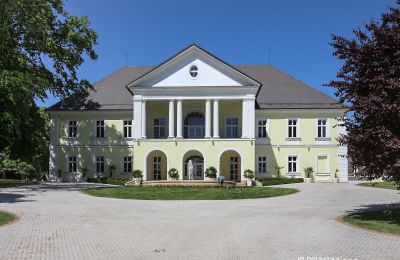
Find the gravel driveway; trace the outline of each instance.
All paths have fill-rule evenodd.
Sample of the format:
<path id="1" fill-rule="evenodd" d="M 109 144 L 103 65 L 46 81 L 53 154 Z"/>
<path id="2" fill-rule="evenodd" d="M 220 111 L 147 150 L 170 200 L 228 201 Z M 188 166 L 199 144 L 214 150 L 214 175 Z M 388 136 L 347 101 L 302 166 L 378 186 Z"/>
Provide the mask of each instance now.
<path id="1" fill-rule="evenodd" d="M 337 222 L 334 218 L 349 211 L 366 208 L 373 209 L 386 206 L 391 203 L 399 203 L 400 196 L 399 191 L 360 187 L 353 183 L 333 184 L 301 184 L 285 185 L 302 191 L 296 194 L 280 197 L 261 199 L 222 201 L 139 201 L 92 197 L 78 192 L 90 184 L 67 184 L 46 184 L 24 187 L 0 189 L 0 209 L 14 212 L 22 218 L 17 222 L 0 228 L 0 259 L 252 259 L 300 259 L 310 257 L 332 257 L 342 259 L 400 259 L 400 238 L 366 231 L 350 227 Z"/>

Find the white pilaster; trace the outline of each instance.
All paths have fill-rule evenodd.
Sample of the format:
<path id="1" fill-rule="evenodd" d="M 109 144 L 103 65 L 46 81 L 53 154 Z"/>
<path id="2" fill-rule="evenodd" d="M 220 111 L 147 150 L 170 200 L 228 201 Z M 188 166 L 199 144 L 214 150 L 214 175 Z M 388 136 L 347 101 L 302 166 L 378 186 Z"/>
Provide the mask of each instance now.
<path id="1" fill-rule="evenodd" d="M 246 100 L 242 100 L 242 138 L 247 138 L 247 128 L 248 124 L 247 119 L 247 104 Z"/>
<path id="2" fill-rule="evenodd" d="M 141 115 L 142 113 L 141 119 L 142 123 L 141 121 L 141 136 L 142 138 L 146 138 L 146 101 L 142 101 L 142 106 L 141 113 L 142 111 Z"/>
<path id="3" fill-rule="evenodd" d="M 339 146 L 338 149 L 338 154 L 339 158 L 338 162 L 339 176 L 339 182 L 348 182 L 348 150 L 347 146 Z M 341 135 L 345 135 L 348 133 L 347 132 L 344 126 L 339 126 L 339 134 Z"/>
<path id="4" fill-rule="evenodd" d="M 169 103 L 169 132 L 168 137 L 170 138 L 174 138 L 175 134 L 174 136 L 174 100 L 170 100 Z"/>
<path id="5" fill-rule="evenodd" d="M 205 138 L 210 138 L 211 136 L 211 102 L 210 100 L 206 100 L 205 107 Z"/>
<path id="6" fill-rule="evenodd" d="M 219 138 L 219 102 L 218 100 L 214 100 L 213 109 L 213 138 Z"/>
<path id="7" fill-rule="evenodd" d="M 250 98 L 252 99 L 248 99 L 246 103 L 247 117 L 247 131 L 246 133 L 248 138 L 255 138 L 255 98 Z"/>
<path id="8" fill-rule="evenodd" d="M 182 100 L 177 100 L 177 138 L 182 138 Z"/>
<path id="9" fill-rule="evenodd" d="M 136 138 L 141 138 L 142 134 L 141 135 L 142 115 L 142 100 L 141 96 L 134 96 L 133 101 L 133 137 Z"/>

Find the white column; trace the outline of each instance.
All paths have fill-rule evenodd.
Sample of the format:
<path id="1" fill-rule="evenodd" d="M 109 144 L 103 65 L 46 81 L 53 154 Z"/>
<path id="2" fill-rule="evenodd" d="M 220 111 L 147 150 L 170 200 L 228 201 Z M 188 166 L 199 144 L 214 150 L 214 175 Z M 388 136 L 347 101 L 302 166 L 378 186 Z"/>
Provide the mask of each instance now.
<path id="1" fill-rule="evenodd" d="M 133 137 L 136 138 L 141 138 L 142 134 L 141 130 L 143 129 L 141 128 L 142 122 L 142 101 L 141 96 L 134 96 L 133 101 Z"/>
<path id="2" fill-rule="evenodd" d="M 213 138 L 219 138 L 219 102 L 218 100 L 214 100 L 213 109 Z"/>
<path id="3" fill-rule="evenodd" d="M 141 119 L 142 120 L 141 125 L 141 136 L 142 138 L 146 138 L 146 101 L 142 101 L 142 112 L 141 110 L 142 114 Z"/>
<path id="4" fill-rule="evenodd" d="M 210 100 L 206 100 L 205 107 L 205 138 L 210 138 L 211 136 L 211 102 Z"/>
<path id="5" fill-rule="evenodd" d="M 247 123 L 248 125 L 247 118 L 247 108 L 246 104 L 247 104 L 246 100 L 242 100 L 242 138 L 247 138 Z"/>
<path id="6" fill-rule="evenodd" d="M 174 100 L 170 100 L 169 103 L 169 132 L 168 137 L 170 138 L 174 138 L 175 134 L 174 136 Z"/>
<path id="7" fill-rule="evenodd" d="M 246 131 L 247 137 L 252 139 L 255 138 L 255 98 L 250 98 L 252 99 L 248 99 L 246 103 L 247 117 L 247 133 Z"/>
<path id="8" fill-rule="evenodd" d="M 182 100 L 177 100 L 177 138 L 182 138 Z"/>

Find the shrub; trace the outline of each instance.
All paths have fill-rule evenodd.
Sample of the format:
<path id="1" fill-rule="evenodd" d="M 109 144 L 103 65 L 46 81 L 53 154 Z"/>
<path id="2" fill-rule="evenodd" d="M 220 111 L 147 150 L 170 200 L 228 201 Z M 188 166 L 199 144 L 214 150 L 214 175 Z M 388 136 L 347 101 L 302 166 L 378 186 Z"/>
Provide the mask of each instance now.
<path id="1" fill-rule="evenodd" d="M 250 179 L 254 179 L 255 176 L 254 171 L 253 171 L 250 169 L 246 169 L 244 172 L 244 178 Z"/>
<path id="2" fill-rule="evenodd" d="M 215 179 L 217 176 L 217 172 L 216 168 L 211 166 L 212 167 L 207 168 L 205 172 L 205 176 L 208 178 Z"/>
<path id="3" fill-rule="evenodd" d="M 101 183 L 106 184 L 107 182 L 107 177 L 88 177 L 87 180 L 87 182 L 96 183 Z"/>
<path id="4" fill-rule="evenodd" d="M 304 181 L 303 178 L 264 178 L 259 180 L 261 183 L 262 181 L 263 186 L 277 185 L 284 184 L 296 183 L 300 183 Z"/>
<path id="5" fill-rule="evenodd" d="M 128 178 L 107 178 L 107 184 L 119 185 L 124 186 L 126 182 L 130 181 L 129 180 Z"/>
<path id="6" fill-rule="evenodd" d="M 171 168 L 168 172 L 168 174 L 170 178 L 174 178 L 178 179 L 179 177 L 179 173 L 177 169 L 175 168 Z"/>
<path id="7" fill-rule="evenodd" d="M 311 176 L 314 171 L 312 167 L 308 167 L 304 168 L 304 169 L 306 176 L 306 178 L 311 178 Z"/>
<path id="8" fill-rule="evenodd" d="M 277 177 L 280 178 L 281 176 L 281 170 L 285 167 L 280 166 L 276 166 L 275 168 L 277 171 Z"/>
<path id="9" fill-rule="evenodd" d="M 143 178 L 143 175 L 141 170 L 136 169 L 136 170 L 133 171 L 132 177 L 136 179 Z"/>

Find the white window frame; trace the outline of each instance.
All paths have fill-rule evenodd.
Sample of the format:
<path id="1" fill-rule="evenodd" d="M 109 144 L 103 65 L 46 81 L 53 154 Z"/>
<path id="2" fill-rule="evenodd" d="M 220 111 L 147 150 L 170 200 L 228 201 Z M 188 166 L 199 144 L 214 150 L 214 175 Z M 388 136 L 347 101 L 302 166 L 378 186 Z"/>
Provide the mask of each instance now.
<path id="1" fill-rule="evenodd" d="M 67 168 L 66 172 L 70 174 L 71 173 L 78 173 L 79 171 L 78 166 L 79 168 L 79 156 L 74 154 L 69 154 L 71 155 L 67 155 Z M 75 157 L 76 171 L 70 171 L 70 162 L 71 164 L 70 159 L 71 157 Z"/>
<path id="2" fill-rule="evenodd" d="M 299 175 L 301 173 L 300 170 L 300 156 L 298 155 L 293 154 L 289 154 L 288 156 L 287 154 L 287 163 L 286 161 L 287 173 L 289 175 Z M 289 157 L 296 157 L 296 171 L 293 171 L 293 167 L 292 165 L 292 170 L 290 173 L 289 168 Z"/>
<path id="3" fill-rule="evenodd" d="M 262 173 L 260 174 L 268 173 L 268 156 L 264 154 L 259 154 L 258 156 L 257 154 L 256 167 L 257 173 Z M 261 157 L 265 157 L 265 162 L 264 160 L 265 166 L 265 171 L 259 171 L 260 158 L 263 158 Z"/>
<path id="4" fill-rule="evenodd" d="M 316 118 L 316 138 L 328 138 L 330 137 L 329 132 L 329 122 L 328 118 L 324 117 L 318 117 L 320 118 Z M 326 136 L 324 137 L 319 137 L 318 134 L 318 130 L 319 126 L 318 121 L 320 121 L 321 120 L 325 120 L 326 122 L 326 126 L 325 124 L 326 130 Z"/>
<path id="5" fill-rule="evenodd" d="M 226 138 L 230 138 L 234 139 L 236 138 L 240 138 L 240 118 L 236 116 L 228 116 L 224 118 L 224 137 Z M 236 124 L 237 130 L 237 136 L 235 137 L 228 137 L 228 124 L 227 124 L 229 119 L 236 119 L 237 121 L 237 126 Z M 234 127 L 236 125 L 229 125 L 230 127 Z"/>
<path id="6" fill-rule="evenodd" d="M 133 120 L 131 119 L 123 119 L 122 122 L 122 134 L 123 138 L 128 139 L 134 138 L 133 137 Z M 127 122 L 130 121 L 130 125 L 125 125 L 125 122 Z M 127 130 L 127 136 L 125 136 L 125 127 Z M 130 136 L 129 134 L 130 131 Z"/>
<path id="7" fill-rule="evenodd" d="M 68 139 L 74 139 L 78 138 L 79 133 L 78 128 L 79 124 L 78 120 L 74 119 L 67 119 L 67 132 L 66 134 Z M 76 123 L 75 127 L 76 129 L 76 136 L 69 136 L 70 124 L 70 122 L 72 122 L 75 121 Z"/>
<path id="8" fill-rule="evenodd" d="M 152 119 L 152 128 L 153 134 L 152 138 L 157 139 L 166 139 L 168 136 L 167 129 L 167 123 L 168 125 L 167 118 L 165 117 L 155 117 L 153 118 Z M 164 129 L 164 136 L 162 137 L 155 137 L 155 129 L 156 127 L 159 128 L 159 132 L 160 134 L 160 129 L 162 128 L 160 124 L 156 125 L 155 126 L 154 122 L 156 119 L 161 120 L 159 119 L 163 119 L 165 123 L 163 127 Z"/>
<path id="9" fill-rule="evenodd" d="M 287 118 L 287 122 L 286 126 L 287 136 L 288 139 L 300 139 L 300 119 L 298 118 Z M 297 124 L 296 122 L 296 137 L 290 137 L 289 134 L 289 121 L 294 121 L 292 120 L 296 120 Z"/>
<path id="10" fill-rule="evenodd" d="M 268 138 L 269 132 L 269 119 L 267 118 L 262 118 L 260 117 L 256 119 L 256 127 L 257 131 L 256 134 L 256 138 L 260 138 L 264 139 L 267 138 Z M 261 136 L 261 137 L 259 135 L 259 130 L 260 126 L 263 130 L 265 127 L 266 135 L 265 137 Z M 260 121 L 266 121 L 266 124 L 261 126 L 259 124 Z"/>
<path id="11" fill-rule="evenodd" d="M 95 155 L 94 160 L 94 171 L 97 177 L 98 176 L 104 176 L 102 175 L 106 173 L 106 156 L 102 154 L 97 154 L 99 155 Z M 101 172 L 97 171 L 97 162 L 98 164 L 97 158 L 99 157 L 103 157 L 103 164 L 104 168 L 103 170 L 105 171 Z"/>
<path id="12" fill-rule="evenodd" d="M 104 119 L 95 119 L 94 122 L 94 137 L 97 139 L 102 139 L 106 138 L 106 120 Z M 103 121 L 104 123 L 104 136 L 102 137 L 97 137 L 97 122 L 99 121 Z"/>
<path id="13" fill-rule="evenodd" d="M 132 173 L 133 171 L 133 155 L 123 155 L 122 162 L 122 172 L 125 174 Z M 125 171 L 125 158 L 127 158 L 130 157 L 131 159 L 131 171 Z"/>

